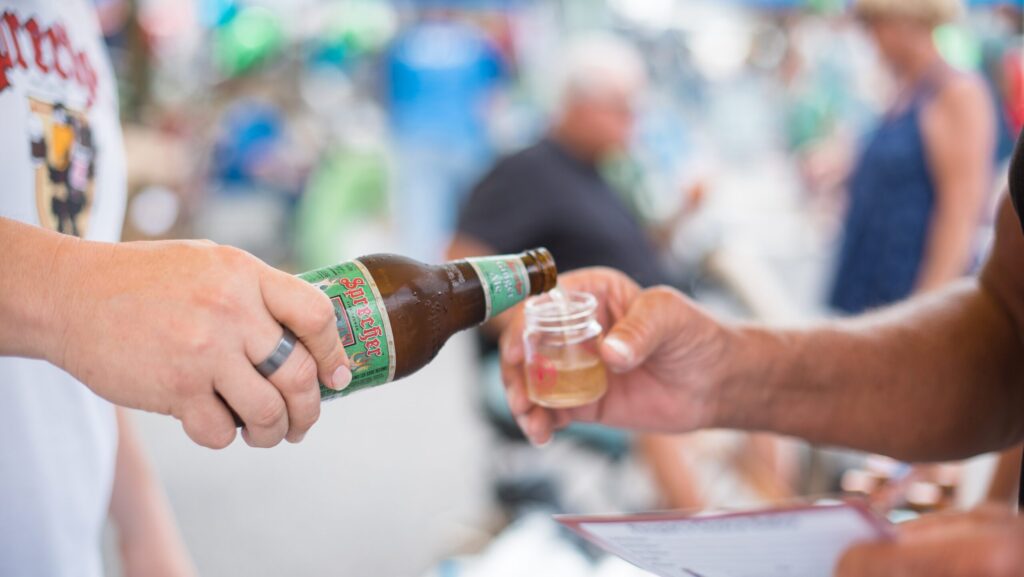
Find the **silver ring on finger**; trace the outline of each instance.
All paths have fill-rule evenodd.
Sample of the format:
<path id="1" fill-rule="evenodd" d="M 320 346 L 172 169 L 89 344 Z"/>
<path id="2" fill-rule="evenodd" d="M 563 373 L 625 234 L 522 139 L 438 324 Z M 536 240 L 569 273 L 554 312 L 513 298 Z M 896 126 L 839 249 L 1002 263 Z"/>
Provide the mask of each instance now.
<path id="1" fill-rule="evenodd" d="M 286 328 L 283 327 L 283 334 L 276 347 L 272 353 L 263 361 L 255 365 L 256 370 L 264 377 L 268 378 L 274 374 L 286 361 L 294 349 L 297 341 L 296 335 Z"/>

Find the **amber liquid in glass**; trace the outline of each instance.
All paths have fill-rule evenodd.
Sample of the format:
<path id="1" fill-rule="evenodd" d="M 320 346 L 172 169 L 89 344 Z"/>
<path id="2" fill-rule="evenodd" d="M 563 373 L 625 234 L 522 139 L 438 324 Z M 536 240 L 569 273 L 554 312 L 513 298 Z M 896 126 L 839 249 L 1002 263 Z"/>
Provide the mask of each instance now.
<path id="1" fill-rule="evenodd" d="M 604 364 L 595 354 L 575 354 L 572 359 L 538 359 L 527 365 L 527 382 L 530 398 L 536 403 L 547 408 L 562 408 L 575 407 L 589 404 L 601 398 L 607 390 L 607 379 Z"/>

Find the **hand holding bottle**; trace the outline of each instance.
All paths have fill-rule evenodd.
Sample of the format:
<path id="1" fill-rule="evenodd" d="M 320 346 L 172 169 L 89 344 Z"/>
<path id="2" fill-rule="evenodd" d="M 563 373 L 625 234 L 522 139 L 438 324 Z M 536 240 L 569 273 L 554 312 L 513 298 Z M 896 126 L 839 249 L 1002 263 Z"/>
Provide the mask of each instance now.
<path id="1" fill-rule="evenodd" d="M 681 432 L 712 425 L 716 385 L 727 377 L 727 366 L 723 359 L 733 335 L 729 328 L 704 313 L 679 292 L 664 286 L 643 290 L 625 275 L 611 269 L 593 268 L 560 275 L 558 285 L 564 291 L 581 291 L 593 294 L 598 300 L 598 320 L 608 331 L 599 349 L 602 359 L 608 368 L 608 391 L 599 402 L 578 408 L 553 410 L 535 405 L 528 399 L 524 377 L 523 312 L 518 310 L 501 337 L 502 369 L 510 407 L 527 437 L 536 445 L 548 442 L 554 431 L 574 421 L 596 422 L 612 426 L 649 430 Z"/>
<path id="2" fill-rule="evenodd" d="M 53 325 L 59 329 L 45 356 L 114 404 L 176 416 L 194 442 L 213 448 L 225 447 L 234 439 L 236 427 L 231 410 L 244 422 L 243 437 L 251 446 L 270 447 L 285 439 L 297 443 L 320 416 L 319 380 L 329 386 L 344 387 L 351 378 L 335 324 L 335 312 L 328 298 L 308 283 L 270 267 L 243 251 L 210 243 L 186 241 L 118 244 L 65 242 L 55 261 L 63 277 Z M 262 376 L 253 366 L 265 360 L 281 339 L 284 326 L 299 337 L 294 349 L 269 377 Z"/>

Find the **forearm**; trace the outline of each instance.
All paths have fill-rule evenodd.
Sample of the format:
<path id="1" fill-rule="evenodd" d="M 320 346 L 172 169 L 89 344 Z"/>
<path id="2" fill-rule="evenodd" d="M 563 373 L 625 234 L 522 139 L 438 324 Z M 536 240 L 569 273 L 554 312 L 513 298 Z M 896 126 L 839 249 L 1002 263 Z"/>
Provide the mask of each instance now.
<path id="1" fill-rule="evenodd" d="M 69 271 L 63 270 L 65 253 L 74 252 L 84 243 L 76 238 L 59 234 L 0 217 L 0 246 L 5 247 L 0 253 L 0 346 L 0 355 L 39 358 L 54 361 L 56 342 L 62 334 L 61 315 L 56 312 L 66 305 L 63 295 Z"/>
<path id="2" fill-rule="evenodd" d="M 124 409 L 118 409 L 119 443 L 115 476 L 110 512 L 118 531 L 123 570 L 125 577 L 189 577 L 196 573 L 176 527 L 170 508 L 144 453 L 130 420 Z"/>
<path id="3" fill-rule="evenodd" d="M 938 211 L 933 219 L 915 288 L 917 294 L 937 289 L 964 275 L 969 268 L 976 224 L 975 211 L 942 209 Z"/>
<path id="4" fill-rule="evenodd" d="M 1020 341 L 1015 326 L 991 291 L 976 281 L 965 282 L 940 293 L 858 319 L 836 322 L 804 330 L 775 331 L 757 327 L 738 328 L 730 359 L 736 359 L 735 370 L 722 386 L 716 419 L 720 426 L 772 431 L 803 437 L 813 442 L 846 446 L 911 460 L 947 460 L 1007 447 L 1024 436 L 1019 417 L 1024 408 L 1024 370 Z"/>

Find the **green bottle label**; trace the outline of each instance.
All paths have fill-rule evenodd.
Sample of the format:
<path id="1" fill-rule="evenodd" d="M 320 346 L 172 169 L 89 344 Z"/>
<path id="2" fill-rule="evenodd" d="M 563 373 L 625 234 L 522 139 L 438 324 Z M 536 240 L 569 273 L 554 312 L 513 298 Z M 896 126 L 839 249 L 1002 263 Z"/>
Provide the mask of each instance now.
<path id="1" fill-rule="evenodd" d="M 481 281 L 484 290 L 486 302 L 486 319 L 492 318 L 526 299 L 530 295 L 531 289 L 529 275 L 521 259 L 516 256 L 506 255 L 504 256 L 486 257 L 465 259 L 476 272 Z"/>
<path id="2" fill-rule="evenodd" d="M 351 383 L 344 391 L 336 391 L 320 385 L 321 400 L 347 395 L 360 390 L 377 386 L 393 380 L 396 366 L 396 352 L 390 320 L 382 298 L 372 276 L 361 262 L 357 260 L 304 273 L 298 276 L 321 289 L 332 300 L 337 318 L 337 329 L 351 364 L 353 378 Z"/>

